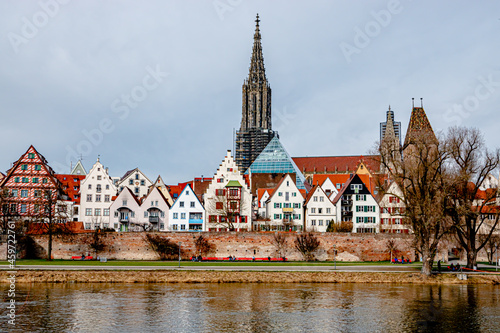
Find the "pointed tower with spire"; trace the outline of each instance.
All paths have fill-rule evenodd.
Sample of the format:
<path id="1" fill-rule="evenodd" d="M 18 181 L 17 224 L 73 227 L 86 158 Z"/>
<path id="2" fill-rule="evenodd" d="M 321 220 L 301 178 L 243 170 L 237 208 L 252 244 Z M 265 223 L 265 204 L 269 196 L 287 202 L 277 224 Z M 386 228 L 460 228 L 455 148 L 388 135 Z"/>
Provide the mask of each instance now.
<path id="1" fill-rule="evenodd" d="M 401 122 L 396 122 L 394 119 L 394 111 L 391 110 L 390 104 L 387 112 L 386 115 L 387 120 L 384 122 L 380 122 L 380 141 L 381 143 L 385 135 L 387 125 L 387 121 L 390 118 L 393 124 L 394 132 L 394 133 L 398 140 L 401 146 Z"/>
<path id="2" fill-rule="evenodd" d="M 413 104 L 413 107 L 404 142 L 403 149 L 405 149 L 410 145 L 414 144 L 416 140 L 417 142 L 421 137 L 425 137 L 427 142 L 434 144 L 437 144 L 438 141 L 430 123 L 427 117 L 422 104 L 421 103 L 421 107 L 415 107 Z"/>
<path id="3" fill-rule="evenodd" d="M 393 168 L 394 161 L 401 160 L 401 150 L 400 152 L 401 145 L 399 136 L 396 134 L 394 120 L 393 122 L 394 115 L 389 105 L 389 110 L 387 113 L 387 118 L 385 123 L 384 134 L 381 140 L 381 154 L 385 154 L 384 160 L 389 162 L 389 167 Z"/>
<path id="4" fill-rule="evenodd" d="M 260 21 L 257 13 L 253 48 L 248 76 L 244 81 L 242 88 L 242 118 L 240 130 L 236 132 L 235 150 L 235 160 L 240 169 L 244 172 L 252 163 L 271 140 L 276 133 L 272 130 L 271 107 L 271 89 L 266 77 L 262 50 L 260 29 L 259 24 Z"/>

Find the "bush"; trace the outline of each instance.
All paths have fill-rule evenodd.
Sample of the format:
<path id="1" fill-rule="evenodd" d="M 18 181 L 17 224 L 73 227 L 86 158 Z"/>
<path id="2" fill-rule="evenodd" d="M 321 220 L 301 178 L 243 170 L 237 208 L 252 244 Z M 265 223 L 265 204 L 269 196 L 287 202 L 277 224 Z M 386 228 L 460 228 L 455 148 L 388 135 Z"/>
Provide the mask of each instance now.
<path id="1" fill-rule="evenodd" d="M 315 260 L 313 252 L 319 248 L 320 242 L 316 236 L 309 232 L 308 233 L 304 233 L 296 236 L 295 243 L 295 247 L 303 256 L 305 261 L 311 261 Z"/>
<path id="2" fill-rule="evenodd" d="M 170 260 L 174 258 L 178 258 L 179 252 L 179 248 L 178 244 L 173 242 L 169 239 L 158 235 L 146 234 L 146 239 L 150 246 L 159 256 L 161 260 Z"/>

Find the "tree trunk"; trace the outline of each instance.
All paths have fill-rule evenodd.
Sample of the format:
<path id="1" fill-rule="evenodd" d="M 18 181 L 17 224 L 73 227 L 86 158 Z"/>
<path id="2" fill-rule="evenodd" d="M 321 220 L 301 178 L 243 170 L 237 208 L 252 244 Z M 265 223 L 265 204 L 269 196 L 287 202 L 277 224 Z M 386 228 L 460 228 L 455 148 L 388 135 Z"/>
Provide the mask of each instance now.
<path id="1" fill-rule="evenodd" d="M 52 260 L 51 256 L 52 250 L 52 233 L 50 229 L 49 228 L 48 239 L 48 255 L 47 260 L 50 261 Z"/>
<path id="2" fill-rule="evenodd" d="M 474 265 L 475 267 L 477 263 L 477 252 L 472 250 L 471 250 L 467 252 L 467 265 L 466 267 L 470 269 L 474 269 Z"/>
<path id="3" fill-rule="evenodd" d="M 432 273 L 432 268 L 434 257 L 432 256 L 431 255 L 429 250 L 428 249 L 424 249 L 424 251 L 422 251 L 422 265 L 421 274 L 423 274 L 427 276 L 430 276 Z"/>

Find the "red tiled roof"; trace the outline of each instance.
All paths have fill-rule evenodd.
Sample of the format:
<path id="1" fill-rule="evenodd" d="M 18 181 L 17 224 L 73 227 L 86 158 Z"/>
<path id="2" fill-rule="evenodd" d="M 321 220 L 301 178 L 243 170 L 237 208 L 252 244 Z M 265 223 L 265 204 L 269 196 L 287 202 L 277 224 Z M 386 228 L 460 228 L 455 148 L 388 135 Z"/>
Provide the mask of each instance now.
<path id="1" fill-rule="evenodd" d="M 55 177 L 58 179 L 62 186 L 64 193 L 68 196 L 70 200 L 79 205 L 80 201 L 79 193 L 80 187 L 80 183 L 85 177 L 85 175 L 60 174 L 55 174 Z"/>
<path id="2" fill-rule="evenodd" d="M 268 194 L 271 194 L 273 191 L 273 189 L 266 188 L 262 188 L 258 189 L 258 194 L 257 192 L 258 200 L 259 204 L 260 203 L 260 199 L 261 200 L 263 195 L 264 195 L 267 190 Z"/>
<path id="3" fill-rule="evenodd" d="M 309 172 L 336 173 L 344 173 L 348 174 L 356 171 L 361 161 L 373 172 L 379 172 L 380 168 L 380 162 L 377 155 L 369 155 L 365 156 L 361 155 L 357 156 L 328 156 L 306 157 L 292 157 L 293 160 L 302 173 Z"/>

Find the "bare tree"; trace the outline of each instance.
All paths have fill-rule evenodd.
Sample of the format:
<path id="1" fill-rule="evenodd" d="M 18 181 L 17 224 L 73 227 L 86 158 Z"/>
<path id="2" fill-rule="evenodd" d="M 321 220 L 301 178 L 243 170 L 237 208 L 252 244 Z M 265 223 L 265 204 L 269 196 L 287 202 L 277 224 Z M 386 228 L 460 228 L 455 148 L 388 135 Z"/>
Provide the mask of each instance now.
<path id="1" fill-rule="evenodd" d="M 450 231 L 450 222 L 444 212 L 447 205 L 447 189 L 448 185 L 445 164 L 448 155 L 443 140 L 437 140 L 434 136 L 427 133 L 415 133 L 407 147 L 400 148 L 383 141 L 379 146 L 381 167 L 387 172 L 387 179 L 379 178 L 377 182 L 382 195 L 387 193 L 400 197 L 406 207 L 405 214 L 406 223 L 410 226 L 414 233 L 415 241 L 415 250 L 422 256 L 423 264 L 421 274 L 430 275 L 432 271 L 432 266 L 441 238 Z M 401 193 L 389 193 L 389 185 L 393 180 L 398 185 Z"/>
<path id="2" fill-rule="evenodd" d="M 387 250 L 389 251 L 390 255 L 390 261 L 392 262 L 393 257 L 393 253 L 397 251 L 396 241 L 393 239 L 388 239 L 386 243 Z"/>
<path id="3" fill-rule="evenodd" d="M 307 233 L 302 233 L 296 236 L 295 243 L 295 247 L 303 256 L 306 261 L 311 261 L 315 260 L 313 252 L 317 250 L 320 245 L 320 241 L 318 239 L 314 234 L 310 232 L 305 232 Z"/>
<path id="4" fill-rule="evenodd" d="M 241 212 L 245 210 L 246 206 L 243 200 L 228 200 L 228 197 L 224 194 L 220 194 L 222 195 L 217 195 L 212 199 L 208 201 L 207 212 L 213 213 L 213 215 L 209 215 L 209 223 L 218 225 L 228 229 L 230 231 L 235 231 L 235 224 Z M 210 220 L 210 216 L 215 217 L 215 220 Z M 225 189 L 223 193 L 225 193 Z"/>
<path id="5" fill-rule="evenodd" d="M 495 207 L 498 188 L 491 188 L 481 192 L 480 188 L 493 171 L 497 169 L 500 164 L 500 148 L 490 152 L 486 147 L 483 136 L 477 128 L 453 127 L 448 130 L 447 145 L 450 157 L 452 184 L 449 193 L 450 201 L 447 211 L 453 222 L 453 228 L 459 242 L 466 252 L 468 268 L 473 268 L 476 264 L 478 252 L 486 245 L 499 223 L 499 216 L 497 207 Z M 483 234 L 482 238 L 477 237 L 479 233 Z"/>
<path id="6" fill-rule="evenodd" d="M 202 256 L 203 256 L 213 251 L 215 251 L 216 247 L 215 244 L 211 243 L 207 238 L 200 234 L 195 240 L 195 245 L 196 253 L 201 255 Z"/>
<path id="7" fill-rule="evenodd" d="M 151 248 L 157 253 L 161 260 L 165 260 L 170 259 L 177 257 L 178 259 L 179 251 L 179 245 L 173 242 L 168 238 L 157 235 L 146 233 L 146 240 Z"/>
<path id="8" fill-rule="evenodd" d="M 273 236 L 272 242 L 276 249 L 277 255 L 281 258 L 286 258 L 287 251 L 289 246 L 288 243 L 288 238 L 287 234 L 278 232 L 275 232 Z"/>
<path id="9" fill-rule="evenodd" d="M 498 250 L 500 246 L 500 235 L 496 234 L 494 234 L 488 237 L 488 235 L 486 234 L 480 234 L 479 237 L 479 241 L 482 242 L 486 241 L 484 248 L 486 252 L 489 264 L 492 265 L 494 261 L 494 257 Z"/>
<path id="10" fill-rule="evenodd" d="M 105 233 L 102 229 L 98 228 L 94 230 L 94 232 L 90 235 L 88 235 L 85 241 L 88 245 L 92 251 L 94 251 L 95 255 L 95 258 L 97 258 L 99 252 L 103 251 L 107 246 L 107 242 L 103 238 L 106 237 Z"/>

